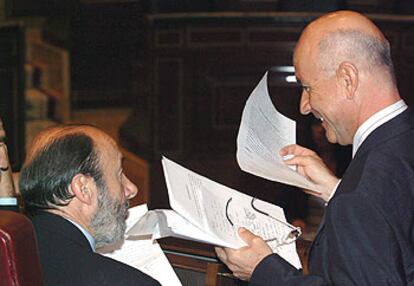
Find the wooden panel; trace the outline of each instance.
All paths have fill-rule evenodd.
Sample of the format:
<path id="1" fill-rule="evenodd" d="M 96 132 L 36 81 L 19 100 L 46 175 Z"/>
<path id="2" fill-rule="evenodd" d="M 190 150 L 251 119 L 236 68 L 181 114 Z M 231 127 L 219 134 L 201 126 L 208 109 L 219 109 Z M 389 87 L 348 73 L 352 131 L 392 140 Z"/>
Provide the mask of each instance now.
<path id="1" fill-rule="evenodd" d="M 271 99 L 281 113 L 297 121 L 297 143 L 307 146 L 311 145 L 311 116 L 304 116 L 299 113 L 300 91 L 299 85 L 293 81 L 294 71 L 292 65 L 293 49 L 303 27 L 319 14 L 269 13 L 234 13 L 197 13 L 157 14 L 148 17 L 148 40 L 145 44 L 145 61 L 136 74 L 138 93 L 145 94 L 146 100 L 137 107 L 130 124 L 123 131 L 123 138 L 136 138 L 126 140 L 125 146 L 146 146 L 133 149 L 140 157 L 147 158 L 149 166 L 150 203 L 155 207 L 168 207 L 168 198 L 159 161 L 161 155 L 169 155 L 183 165 L 217 181 L 243 192 L 280 205 L 293 217 L 299 214 L 297 204 L 307 205 L 296 189 L 255 177 L 241 172 L 235 161 L 236 138 L 241 115 L 246 99 L 266 71 L 269 71 L 268 85 Z M 401 93 L 408 103 L 412 105 L 414 96 L 411 91 L 414 87 L 413 32 L 414 17 L 399 17 L 387 15 L 371 15 L 390 39 Z M 146 122 L 146 133 L 136 126 Z M 143 74 L 155 75 L 143 80 Z M 286 199 L 286 193 L 293 194 L 293 198 Z M 181 45 L 181 35 L 185 36 Z M 161 49 L 160 43 L 166 44 Z M 288 201 L 293 201 L 293 207 Z"/>
<path id="2" fill-rule="evenodd" d="M 246 92 L 251 86 L 247 83 L 242 81 L 240 82 L 234 82 L 218 83 L 214 85 L 214 89 L 212 92 L 212 120 L 211 125 L 212 129 L 217 130 L 236 130 L 240 124 L 241 112 L 243 109 L 246 98 L 247 100 Z"/>
<path id="3" fill-rule="evenodd" d="M 188 47 L 220 47 L 239 46 L 244 43 L 241 29 L 221 28 L 197 28 L 189 27 L 187 35 Z"/>
<path id="4" fill-rule="evenodd" d="M 402 50 L 408 52 L 408 53 L 412 53 L 414 48 L 414 32 L 410 31 L 406 31 L 406 32 L 402 34 L 401 39 L 401 46 Z"/>
<path id="5" fill-rule="evenodd" d="M 155 104 L 157 107 L 155 110 L 155 124 L 157 132 L 155 134 L 155 140 L 156 148 L 162 152 L 175 151 L 179 150 L 181 146 L 182 106 L 181 99 L 182 101 L 182 65 L 180 59 L 170 58 L 161 58 L 156 60 L 156 69 L 155 73 L 156 79 L 155 81 L 156 85 L 156 99 Z"/>
<path id="6" fill-rule="evenodd" d="M 174 238 L 164 238 L 159 241 L 162 248 L 166 253 L 169 260 L 174 267 L 205 273 L 206 274 L 205 285 L 240 285 L 240 281 L 233 276 L 231 272 L 216 256 L 213 246 L 201 243 Z M 303 273 L 308 273 L 307 261 L 311 242 L 305 240 L 299 239 L 296 243 L 298 254 L 303 266 Z"/>
<path id="7" fill-rule="evenodd" d="M 301 32 L 301 29 L 290 27 L 282 27 L 280 28 L 255 28 L 249 29 L 248 40 L 249 45 L 253 47 L 258 46 L 262 46 L 283 47 L 290 50 L 293 50 L 295 44 Z"/>
<path id="8" fill-rule="evenodd" d="M 183 32 L 178 30 L 164 30 L 160 31 L 156 31 L 155 34 L 155 48 L 169 48 L 180 47 L 183 45 L 184 39 Z"/>
<path id="9" fill-rule="evenodd" d="M 27 62 L 40 71 L 40 78 L 39 87 L 42 91 L 53 99 L 55 106 L 53 112 L 53 119 L 64 122 L 70 121 L 71 115 L 70 86 L 70 73 L 69 52 L 66 50 L 59 47 L 48 44 L 39 40 L 33 40 L 27 43 L 26 56 Z"/>
<path id="10" fill-rule="evenodd" d="M 24 106 L 23 91 L 24 85 L 23 62 L 23 30 L 21 26 L 15 25 L 9 26 L 0 26 L 0 88 L 1 92 L 0 101 L 0 115 L 3 121 L 4 128 L 6 132 L 6 142 L 8 146 L 9 156 L 10 162 L 12 167 L 15 171 L 19 170 L 24 157 L 24 149 L 25 144 L 24 137 L 25 132 L 24 119 Z"/>

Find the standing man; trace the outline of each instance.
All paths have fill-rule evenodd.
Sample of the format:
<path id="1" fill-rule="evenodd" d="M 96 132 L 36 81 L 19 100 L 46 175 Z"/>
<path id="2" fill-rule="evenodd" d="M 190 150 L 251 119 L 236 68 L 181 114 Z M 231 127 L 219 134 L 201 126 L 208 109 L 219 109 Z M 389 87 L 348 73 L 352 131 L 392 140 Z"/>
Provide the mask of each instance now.
<path id="1" fill-rule="evenodd" d="M 240 229 L 240 235 L 248 245 L 237 250 L 216 248 L 218 256 L 239 278 L 250 281 L 250 285 L 404 285 L 414 285 L 414 113 L 400 98 L 396 85 L 388 41 L 376 26 L 365 16 L 351 11 L 339 11 L 320 17 L 306 27 L 295 48 L 293 60 L 297 77 L 303 88 L 299 110 L 305 115 L 311 113 L 321 121 L 329 141 L 343 145 L 353 144 L 353 158 L 341 181 L 333 176 L 315 153 L 297 145 L 287 146 L 280 151 L 281 155 L 293 154 L 294 158 L 286 161 L 287 165 L 298 165 L 298 171 L 318 185 L 321 195 L 328 203 L 323 220 L 309 254 L 309 275 L 305 276 L 271 251 L 263 240 L 244 229 Z"/>
<path id="2" fill-rule="evenodd" d="M 95 248 L 123 239 L 126 226 L 125 220 L 128 212 L 128 200 L 137 195 L 137 188 L 125 175 L 122 168 L 122 156 L 114 140 L 98 129 L 87 125 L 66 125 L 44 130 L 34 139 L 19 177 L 20 192 L 24 200 L 26 211 L 31 217 L 37 240 L 44 281 L 44 285 L 74 285 L 78 286 L 101 285 L 159 285 L 159 283 L 145 274 L 134 268 L 96 253 Z"/>

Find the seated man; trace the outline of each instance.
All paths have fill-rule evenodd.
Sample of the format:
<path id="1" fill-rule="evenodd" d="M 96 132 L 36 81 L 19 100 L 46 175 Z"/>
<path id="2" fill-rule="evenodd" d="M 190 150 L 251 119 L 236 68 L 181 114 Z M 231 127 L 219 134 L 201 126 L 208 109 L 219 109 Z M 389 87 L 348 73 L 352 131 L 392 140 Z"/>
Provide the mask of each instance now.
<path id="1" fill-rule="evenodd" d="M 122 156 L 114 140 L 95 127 L 84 125 L 66 125 L 48 129 L 42 132 L 33 140 L 19 178 L 19 189 L 24 201 L 26 211 L 31 218 L 35 230 L 45 285 L 159 285 L 159 283 L 137 269 L 103 256 L 94 252 L 95 248 L 123 239 L 126 226 L 125 221 L 128 211 L 128 200 L 137 195 L 137 187 L 124 175 L 122 167 Z"/>
<path id="2" fill-rule="evenodd" d="M 0 210 L 10 210 L 17 211 L 18 209 L 13 180 L 12 173 L 8 158 L 8 154 L 6 145 L 4 142 L 6 136 L 2 121 L 0 118 Z"/>
<path id="3" fill-rule="evenodd" d="M 0 210 L 10 210 L 17 211 L 18 209 L 17 204 L 17 200 L 15 196 L 14 184 L 13 183 L 12 172 L 10 167 L 8 158 L 6 145 L 2 142 L 0 142 Z"/>

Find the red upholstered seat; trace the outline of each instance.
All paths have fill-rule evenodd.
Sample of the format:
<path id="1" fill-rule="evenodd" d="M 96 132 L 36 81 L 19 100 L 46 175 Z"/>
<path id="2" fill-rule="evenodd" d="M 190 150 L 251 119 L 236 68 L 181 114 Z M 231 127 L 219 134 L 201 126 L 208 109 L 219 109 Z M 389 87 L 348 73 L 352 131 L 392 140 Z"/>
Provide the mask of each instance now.
<path id="1" fill-rule="evenodd" d="M 34 232 L 31 222 L 22 214 L 15 212 L 2 210 L 0 213 L 0 286 L 35 286 L 42 285 L 42 278 L 40 265 Z"/>

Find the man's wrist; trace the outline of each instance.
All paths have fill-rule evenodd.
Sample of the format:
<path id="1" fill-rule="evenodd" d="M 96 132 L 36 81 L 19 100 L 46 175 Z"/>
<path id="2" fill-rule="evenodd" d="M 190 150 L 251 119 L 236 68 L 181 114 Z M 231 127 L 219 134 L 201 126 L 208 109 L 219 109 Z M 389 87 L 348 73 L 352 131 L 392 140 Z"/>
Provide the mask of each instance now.
<path id="1" fill-rule="evenodd" d="M 341 181 L 341 179 L 339 179 L 336 183 L 334 187 L 330 193 L 328 198 L 327 199 L 325 203 L 326 206 L 335 194 L 338 187 Z"/>

